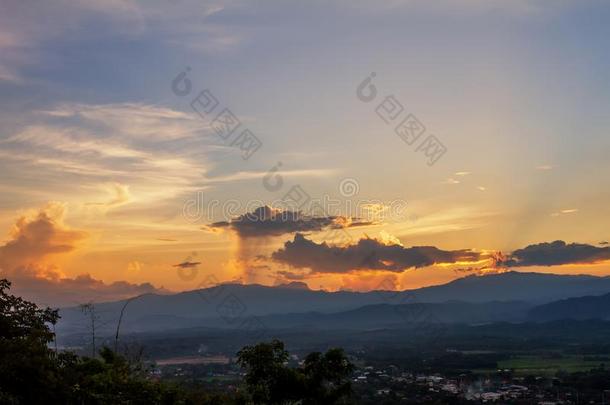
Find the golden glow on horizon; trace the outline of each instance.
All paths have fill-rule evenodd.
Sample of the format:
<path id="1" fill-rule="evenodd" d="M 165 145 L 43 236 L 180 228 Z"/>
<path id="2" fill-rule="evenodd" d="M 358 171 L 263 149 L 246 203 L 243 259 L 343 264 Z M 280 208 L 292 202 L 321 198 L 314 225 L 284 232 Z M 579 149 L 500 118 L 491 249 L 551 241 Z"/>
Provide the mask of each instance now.
<path id="1" fill-rule="evenodd" d="M 197 226 L 180 226 L 157 224 L 120 222 L 104 229 L 94 228 L 90 230 L 71 228 L 65 225 L 66 205 L 49 204 L 43 212 L 56 222 L 54 235 L 60 232 L 72 232 L 80 238 L 70 245 L 55 252 L 48 252 L 36 258 L 36 263 L 26 263 L 39 269 L 38 276 L 50 279 L 74 277 L 84 273 L 82 269 L 87 268 L 92 277 L 109 282 L 125 280 L 134 283 L 149 282 L 175 291 L 195 289 L 210 274 L 219 282 L 257 283 L 267 285 L 275 285 L 292 281 L 274 276 L 277 266 L 260 258 L 251 262 L 250 258 L 269 253 L 282 246 L 281 240 L 262 242 L 248 246 L 251 241 L 235 238 L 231 232 L 207 234 L 199 230 Z M 572 264 L 548 267 L 537 266 L 520 269 L 493 268 L 493 258 L 499 253 L 493 250 L 477 249 L 482 259 L 474 261 L 460 261 L 398 272 L 360 269 L 341 274 L 304 274 L 303 278 L 295 280 L 307 283 L 310 288 L 334 291 L 345 289 L 360 291 L 366 291 L 381 288 L 402 290 L 440 284 L 471 274 L 484 274 L 510 270 L 568 274 L 584 273 L 602 275 L 610 275 L 610 261 L 587 264 Z M 174 266 L 192 256 L 203 263 L 196 270 L 196 278 L 183 278 Z M 385 231 L 381 231 L 377 240 L 386 245 L 404 245 L 399 239 Z M 123 197 L 99 204 L 105 206 L 127 206 L 129 199 L 126 192 L 121 191 L 116 194 Z M 16 225 L 31 223 L 38 214 L 31 209 Z M 9 240 L 16 238 L 18 227 L 8 234 Z M 54 268 L 52 273 L 41 269 Z M 86 217 L 90 214 L 86 211 L 82 211 Z"/>

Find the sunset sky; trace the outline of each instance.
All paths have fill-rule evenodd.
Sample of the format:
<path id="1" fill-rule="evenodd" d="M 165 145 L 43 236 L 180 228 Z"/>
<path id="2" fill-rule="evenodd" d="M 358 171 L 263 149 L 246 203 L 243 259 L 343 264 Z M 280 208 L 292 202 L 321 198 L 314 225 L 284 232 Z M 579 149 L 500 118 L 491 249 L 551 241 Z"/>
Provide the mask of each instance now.
<path id="1" fill-rule="evenodd" d="M 308 2 L 165 0 L 47 0 L 32 7 L 19 0 L 0 2 L 0 276 L 12 279 L 16 290 L 46 303 L 74 303 L 121 298 L 141 293 L 192 290 L 210 279 L 273 285 L 299 280 L 312 288 L 366 290 L 377 288 L 407 289 L 446 282 L 469 274 L 513 270 L 579 274 L 610 275 L 610 135 L 610 24 L 610 4 L 604 1 L 462 0 L 433 2 L 409 0 Z M 396 126 L 411 113 L 426 130 L 411 145 L 395 133 Z M 286 197 L 297 186 L 315 200 L 331 202 L 322 210 L 291 206 Z M 227 109 L 241 122 L 232 134 L 219 133 L 213 119 Z M 422 146 L 433 134 L 447 151 L 433 163 Z M 197 113 L 203 90 L 219 104 L 208 115 Z M 248 133 L 260 141 L 258 149 L 245 150 Z M 376 93 L 370 102 L 359 89 Z"/>

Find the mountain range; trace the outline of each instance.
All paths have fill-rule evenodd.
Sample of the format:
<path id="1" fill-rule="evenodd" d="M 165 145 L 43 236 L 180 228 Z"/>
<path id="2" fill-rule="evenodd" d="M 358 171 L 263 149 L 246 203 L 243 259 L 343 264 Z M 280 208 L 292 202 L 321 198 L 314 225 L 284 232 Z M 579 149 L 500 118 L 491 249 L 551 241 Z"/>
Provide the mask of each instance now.
<path id="1" fill-rule="evenodd" d="M 382 291 L 360 292 L 345 291 L 331 292 L 307 289 L 304 284 L 294 283 L 273 287 L 258 285 L 227 284 L 169 295 L 144 295 L 130 301 L 121 301 L 95 304 L 96 327 L 100 335 L 114 333 L 122 308 L 124 313 L 121 327 L 122 333 L 164 331 L 198 327 L 217 328 L 231 328 L 234 321 L 254 317 L 268 328 L 337 328 L 350 329 L 401 328 L 413 323 L 430 322 L 476 324 L 499 322 L 542 321 L 570 318 L 577 319 L 607 319 L 610 306 L 610 277 L 511 272 L 481 276 L 467 276 L 442 285 L 404 291 Z M 86 333 L 89 325 L 88 319 L 78 307 L 60 309 L 62 318 L 57 326 L 58 335 Z"/>

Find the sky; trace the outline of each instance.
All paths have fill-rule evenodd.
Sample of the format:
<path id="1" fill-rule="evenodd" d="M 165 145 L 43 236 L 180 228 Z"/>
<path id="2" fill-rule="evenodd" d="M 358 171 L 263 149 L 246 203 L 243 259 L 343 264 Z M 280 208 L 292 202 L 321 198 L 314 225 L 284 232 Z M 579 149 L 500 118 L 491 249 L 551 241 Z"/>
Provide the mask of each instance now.
<path id="1" fill-rule="evenodd" d="M 165 293 L 196 289 L 212 281 L 269 284 L 301 282 L 314 289 L 336 290 L 407 289 L 443 283 L 472 274 L 514 270 L 597 275 L 610 275 L 610 220 L 609 155 L 610 99 L 609 4 L 603 1 L 461 0 L 432 2 L 411 0 L 282 2 L 278 1 L 112 0 L 51 0 L 37 3 L 9 0 L 0 3 L 0 276 L 13 280 L 15 290 L 39 302 L 61 305 L 122 298 L 146 292 Z"/>

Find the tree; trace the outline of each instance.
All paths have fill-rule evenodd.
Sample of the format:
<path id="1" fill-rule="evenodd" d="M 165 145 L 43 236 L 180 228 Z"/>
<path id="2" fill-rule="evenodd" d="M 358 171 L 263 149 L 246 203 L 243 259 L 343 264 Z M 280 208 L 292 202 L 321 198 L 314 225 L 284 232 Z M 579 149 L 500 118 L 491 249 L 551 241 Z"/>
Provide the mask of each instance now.
<path id="1" fill-rule="evenodd" d="M 278 340 L 274 340 L 270 343 L 261 343 L 254 346 L 247 346 L 241 349 L 238 353 L 238 364 L 247 370 L 245 381 L 250 395 L 253 402 L 257 404 L 283 404 L 299 397 L 299 385 L 297 381 L 298 376 L 290 369 L 285 366 L 290 354 L 284 349 L 284 344 Z"/>
<path id="2" fill-rule="evenodd" d="M 325 353 L 312 353 L 307 356 L 302 366 L 297 368 L 291 368 L 287 366 L 289 355 L 281 341 L 275 340 L 269 343 L 260 343 L 254 346 L 247 346 L 238 352 L 238 362 L 246 371 L 245 384 L 251 400 L 254 404 L 286 404 L 290 403 L 311 404 L 341 404 L 348 400 L 352 392 L 349 378 L 353 371 L 354 367 L 341 349 L 332 349 Z"/>
<path id="3" fill-rule="evenodd" d="M 56 397 L 57 392 L 53 388 L 59 383 L 55 369 L 55 353 L 48 348 L 48 344 L 53 340 L 54 335 L 49 328 L 49 324 L 55 324 L 59 318 L 58 311 L 48 308 L 40 308 L 35 304 L 9 294 L 11 283 L 4 278 L 0 282 L 0 397 L 3 403 L 38 403 L 46 400 L 50 402 Z"/>
<path id="4" fill-rule="evenodd" d="M 140 361 L 132 362 L 104 346 L 100 351 L 100 359 L 80 357 L 70 352 L 57 353 L 49 349 L 48 345 L 55 337 L 48 325 L 54 325 L 59 319 L 58 311 L 47 308 L 39 308 L 36 304 L 9 294 L 11 283 L 3 278 L 0 282 L 0 404 L 156 404 L 183 404 L 187 393 L 169 385 L 149 380 Z M 93 306 L 86 306 L 92 320 L 92 343 L 96 342 L 94 332 L 95 310 Z M 189 403 L 206 403 L 208 399 L 204 398 Z"/>
<path id="5" fill-rule="evenodd" d="M 342 349 L 336 348 L 329 350 L 324 354 L 317 352 L 309 354 L 305 359 L 304 363 L 300 371 L 305 376 L 305 393 L 304 404 L 335 404 L 342 403 L 349 398 L 352 392 L 351 387 L 350 377 L 354 370 L 354 366 L 348 359 Z"/>
<path id="6" fill-rule="evenodd" d="M 126 359 L 107 347 L 102 347 L 99 358 L 83 358 L 67 353 L 63 359 L 62 370 L 65 384 L 70 387 L 69 403 L 102 404 L 182 404 L 183 392 L 166 384 L 156 382 L 146 379 L 144 372 L 139 365 L 130 364 Z"/>
<path id="7" fill-rule="evenodd" d="M 28 339 L 44 345 L 52 341 L 54 335 L 49 328 L 48 324 L 54 324 L 59 320 L 58 310 L 47 308 L 41 309 L 34 303 L 26 301 L 19 297 L 8 294 L 11 284 L 7 279 L 0 279 L 0 339 Z"/>

